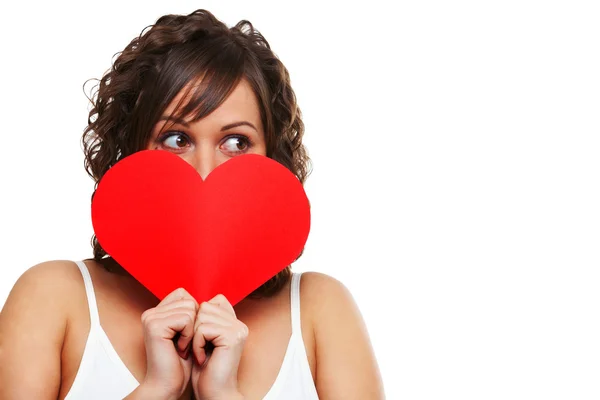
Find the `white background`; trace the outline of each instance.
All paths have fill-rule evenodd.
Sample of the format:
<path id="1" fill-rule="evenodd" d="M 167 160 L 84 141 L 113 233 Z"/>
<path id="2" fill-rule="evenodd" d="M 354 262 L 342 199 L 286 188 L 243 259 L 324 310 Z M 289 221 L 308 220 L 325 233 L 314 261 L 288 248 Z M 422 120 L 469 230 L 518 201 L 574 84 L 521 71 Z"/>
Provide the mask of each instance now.
<path id="1" fill-rule="evenodd" d="M 253 3 L 181 1 L 177 2 L 88 1 L 66 6 L 54 1 L 0 5 L 0 126 L 2 140 L 0 146 L 0 307 L 20 274 L 33 265 L 49 259 L 80 259 L 92 256 L 89 242 L 92 232 L 89 209 L 93 183 L 84 172 L 80 138 L 89 109 L 82 88 L 85 79 L 101 77 L 116 53 L 144 28 L 164 13 L 187 13 L 205 7 L 229 25 L 248 18 L 262 32 L 288 68 L 305 118 L 307 144 L 315 168 L 305 187 L 312 204 L 313 224 L 306 251 L 294 269 L 320 271 L 338 278 L 351 290 L 367 322 L 389 399 L 600 399 L 600 156 L 600 30 L 600 14 L 590 1 L 418 1 L 389 5 L 372 1 L 363 4 L 288 2 Z"/>

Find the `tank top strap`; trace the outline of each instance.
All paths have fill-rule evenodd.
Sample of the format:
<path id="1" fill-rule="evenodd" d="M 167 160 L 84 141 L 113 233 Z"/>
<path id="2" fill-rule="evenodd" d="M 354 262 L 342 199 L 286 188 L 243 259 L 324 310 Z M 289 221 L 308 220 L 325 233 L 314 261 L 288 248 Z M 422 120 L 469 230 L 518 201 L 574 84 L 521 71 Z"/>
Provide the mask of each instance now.
<path id="1" fill-rule="evenodd" d="M 83 261 L 75 261 L 80 270 L 83 277 L 89 310 L 90 314 L 91 328 L 100 327 L 100 323 L 98 309 L 97 305 L 96 298 L 90 273 L 87 267 Z"/>
<path id="2" fill-rule="evenodd" d="M 292 272 L 291 289 L 291 309 L 292 331 L 292 335 L 297 334 L 301 335 L 301 326 L 300 303 L 300 282 L 302 273 L 296 272 Z"/>

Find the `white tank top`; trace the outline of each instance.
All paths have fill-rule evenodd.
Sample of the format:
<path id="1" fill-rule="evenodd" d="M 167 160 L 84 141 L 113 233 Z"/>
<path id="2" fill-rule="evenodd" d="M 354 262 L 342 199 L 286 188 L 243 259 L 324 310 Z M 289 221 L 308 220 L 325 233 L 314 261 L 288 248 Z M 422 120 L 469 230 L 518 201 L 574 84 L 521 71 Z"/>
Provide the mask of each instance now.
<path id="1" fill-rule="evenodd" d="M 64 400 L 121 400 L 138 387 L 139 383 L 125 365 L 115 350 L 101 326 L 91 277 L 85 264 L 81 261 L 76 261 L 83 277 L 89 307 L 91 324 L 89 334 L 78 371 L 72 386 Z M 313 381 L 301 333 L 300 304 L 300 283 L 301 273 L 293 273 L 291 285 L 291 306 L 292 332 L 286 352 L 276 380 L 263 400 L 307 400 L 318 399 L 316 388 Z"/>

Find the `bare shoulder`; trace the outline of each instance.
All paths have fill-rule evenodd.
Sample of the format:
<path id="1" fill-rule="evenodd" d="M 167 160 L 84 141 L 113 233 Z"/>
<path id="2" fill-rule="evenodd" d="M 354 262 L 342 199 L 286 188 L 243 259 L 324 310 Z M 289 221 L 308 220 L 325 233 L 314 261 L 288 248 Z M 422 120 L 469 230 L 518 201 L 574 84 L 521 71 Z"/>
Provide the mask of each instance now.
<path id="1" fill-rule="evenodd" d="M 21 275 L 13 287 L 0 314 L 0 330 L 6 329 L 7 322 L 10 321 L 12 326 L 18 321 L 33 317 L 40 322 L 50 318 L 51 325 L 66 324 L 68 315 L 74 303 L 72 298 L 85 290 L 82 283 L 83 279 L 77 265 L 71 261 L 63 260 L 55 260 L 40 263 L 30 268 Z"/>
<path id="2" fill-rule="evenodd" d="M 83 289 L 82 278 L 77 266 L 71 261 L 58 260 L 41 263 L 32 267 L 22 274 L 12 289 L 0 314 L 0 357 L 3 361 L 0 366 L 0 398 L 36 398 L 40 399 L 57 398 L 60 385 L 61 353 L 70 314 L 77 303 L 72 301 L 72 297 Z"/>
<path id="3" fill-rule="evenodd" d="M 368 331 L 356 302 L 347 287 L 337 279 L 322 273 L 307 272 L 302 274 L 301 294 L 303 303 L 302 308 L 308 311 L 315 339 L 316 371 L 315 381 L 318 394 L 320 399 L 384 399 L 383 388 L 378 365 L 372 347 Z"/>
<path id="4" fill-rule="evenodd" d="M 22 274 L 15 284 L 11 292 L 10 297 L 23 297 L 34 300 L 36 298 L 51 295 L 54 302 L 59 301 L 62 299 L 68 300 L 72 293 L 68 290 L 81 286 L 82 280 L 82 276 L 76 264 L 71 261 L 65 260 L 54 260 L 40 263 L 30 268 Z"/>
<path id="5" fill-rule="evenodd" d="M 82 275 L 74 262 L 70 260 L 49 260 L 51 261 L 46 261 L 33 266 L 26 271 L 21 277 L 33 277 L 51 279 L 52 282 L 67 282 L 71 281 L 73 277 L 79 277 Z"/>
<path id="6" fill-rule="evenodd" d="M 309 271 L 302 274 L 302 287 L 312 291 L 316 289 L 328 288 L 332 289 L 336 288 L 339 290 L 346 290 L 343 284 L 337 279 L 329 275 L 319 272 Z"/>
<path id="7" fill-rule="evenodd" d="M 339 280 L 329 275 L 317 272 L 306 272 L 302 274 L 301 287 L 301 296 L 303 305 L 309 312 L 312 317 L 314 323 L 318 323 L 319 319 L 326 318 L 338 313 L 340 309 L 348 309 L 358 313 L 355 302 L 352 295 L 346 286 Z"/>

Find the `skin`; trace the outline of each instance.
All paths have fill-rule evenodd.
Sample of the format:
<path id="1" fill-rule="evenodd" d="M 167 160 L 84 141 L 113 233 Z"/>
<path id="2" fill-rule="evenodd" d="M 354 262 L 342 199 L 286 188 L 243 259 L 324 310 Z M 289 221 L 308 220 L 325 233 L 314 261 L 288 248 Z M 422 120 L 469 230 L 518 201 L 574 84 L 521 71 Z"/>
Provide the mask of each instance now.
<path id="1" fill-rule="evenodd" d="M 233 308 L 222 295 L 199 305 L 183 290 L 174 291 L 161 302 L 124 271 L 109 272 L 92 260 L 86 260 L 94 285 L 102 326 L 123 362 L 141 384 L 128 398 L 161 399 L 173 398 L 260 399 L 267 393 L 277 377 L 291 335 L 289 283 L 274 297 L 260 299 L 244 299 Z M 64 399 L 77 373 L 90 327 L 90 321 L 83 280 L 77 266 L 69 261 L 51 261 L 34 266 L 23 274 L 14 286 L 0 315 L 0 399 Z M 363 319 L 350 293 L 340 282 L 324 274 L 308 272 L 301 276 L 301 316 L 302 334 L 311 371 L 320 399 L 384 399 L 381 378 Z M 175 153 L 193 166 L 204 179 L 218 165 L 237 155 L 250 153 L 266 155 L 266 146 L 257 101 L 247 82 L 242 81 L 218 109 L 200 121 L 161 121 L 155 126 L 147 148 Z M 205 350 L 206 341 L 212 341 L 216 347 L 208 359 Z M 166 111 L 165 116 L 186 96 L 179 95 Z M 182 332 L 176 348 L 171 339 L 177 332 Z M 248 123 L 223 130 L 225 126 L 240 122 Z"/>

